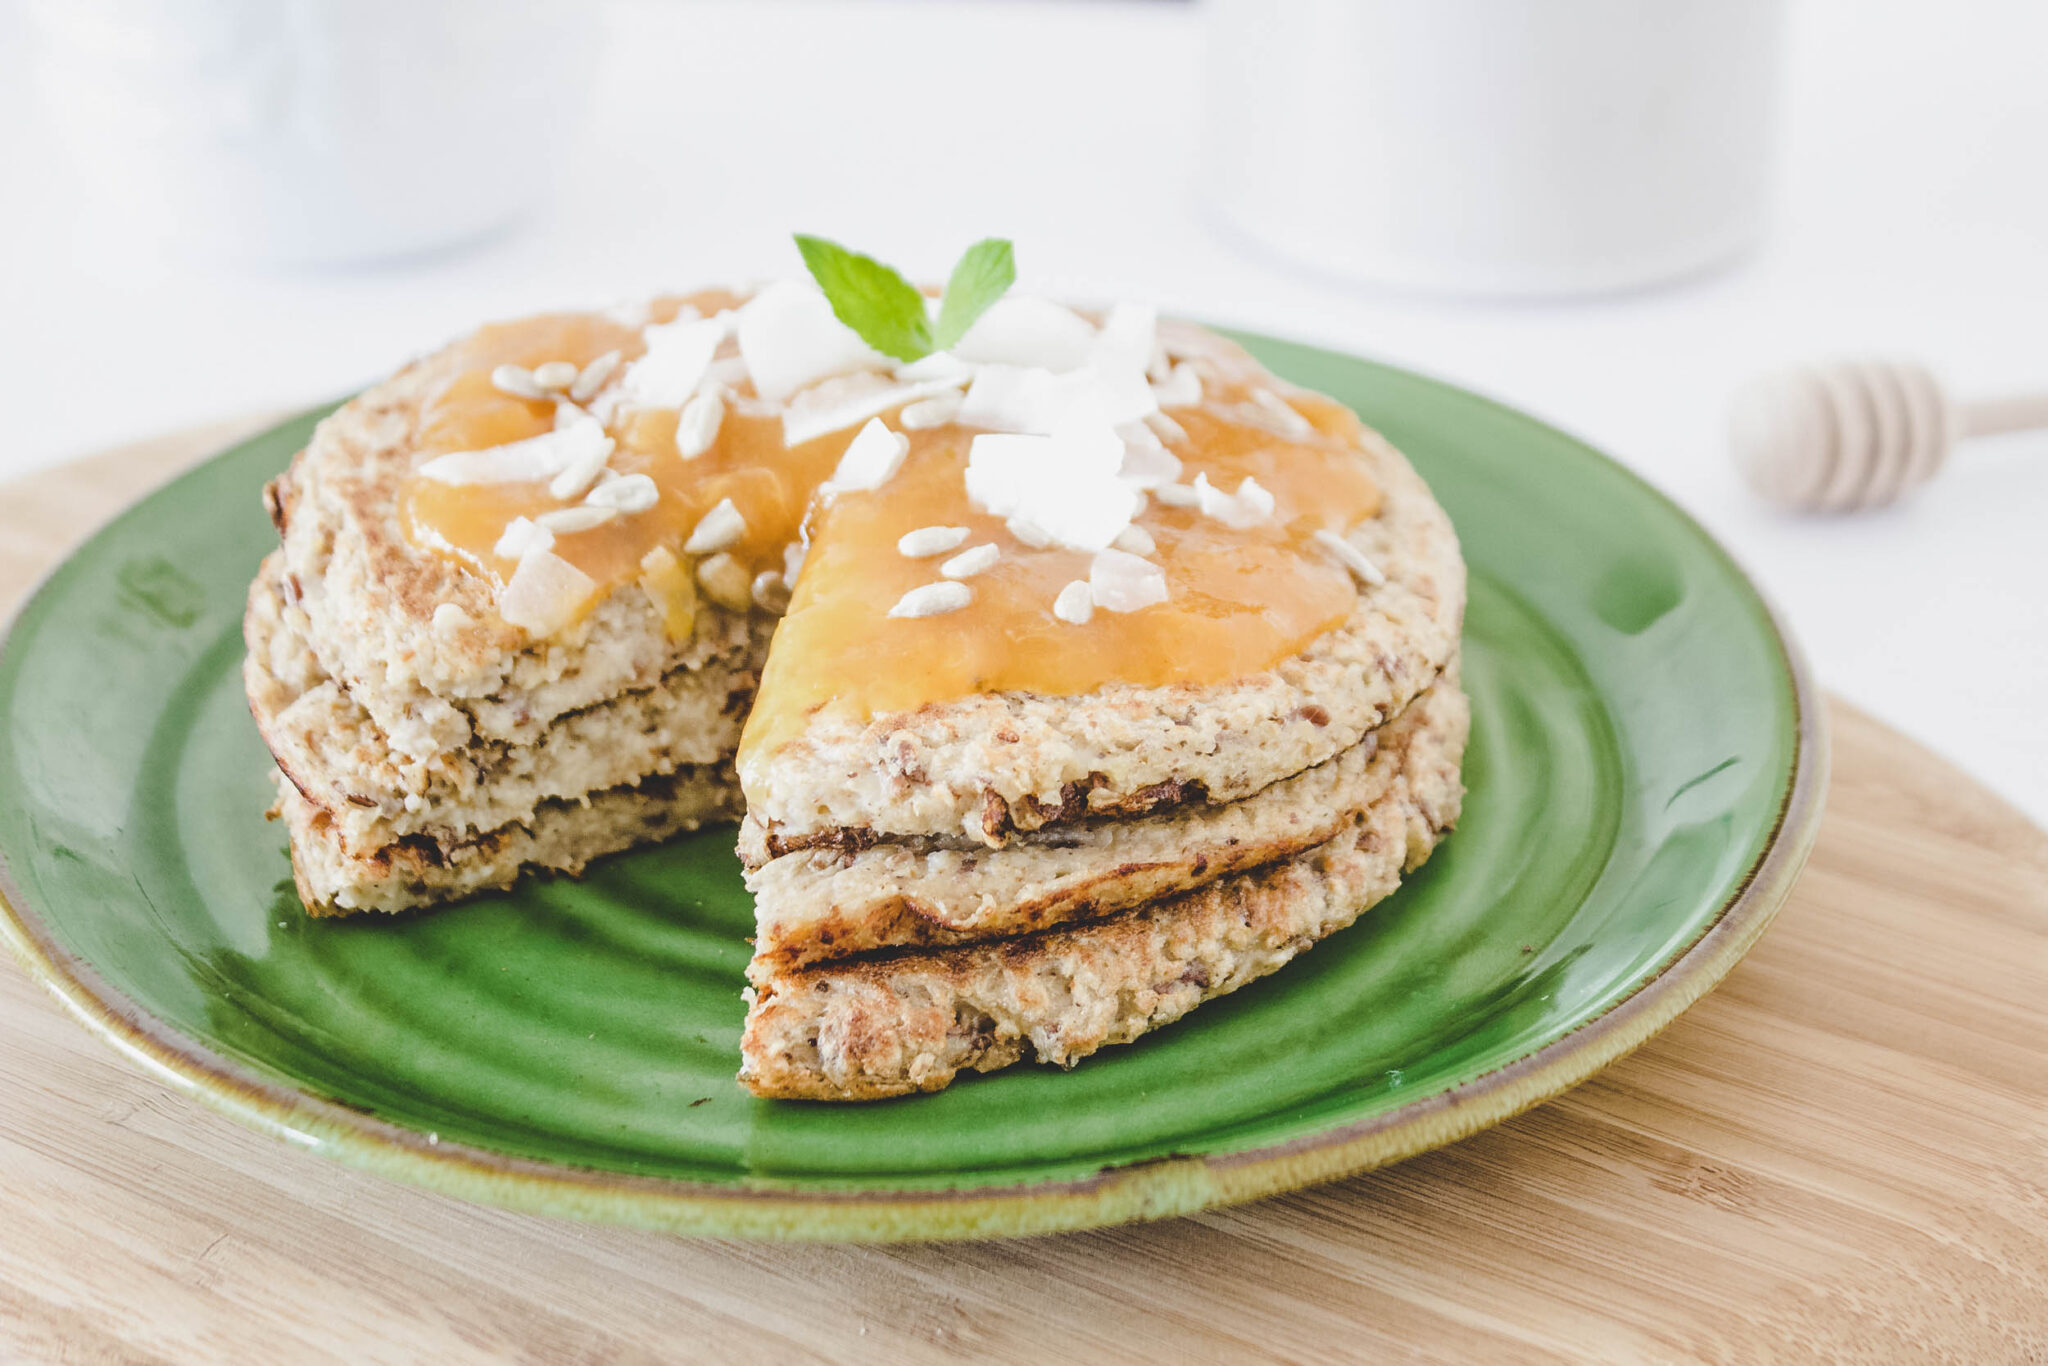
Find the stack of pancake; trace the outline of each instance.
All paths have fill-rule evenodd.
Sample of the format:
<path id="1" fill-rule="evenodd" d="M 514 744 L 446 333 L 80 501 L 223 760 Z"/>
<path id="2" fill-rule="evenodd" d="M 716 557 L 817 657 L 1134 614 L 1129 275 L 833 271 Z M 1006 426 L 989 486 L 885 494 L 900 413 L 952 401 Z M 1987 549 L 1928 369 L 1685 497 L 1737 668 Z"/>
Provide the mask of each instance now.
<path id="1" fill-rule="evenodd" d="M 971 568 L 944 570 L 948 607 L 891 585 L 854 627 L 828 576 L 858 565 L 855 509 L 931 495 L 934 468 L 968 464 L 979 378 L 1032 373 L 1004 358 L 895 369 L 840 337 L 781 350 L 838 368 L 765 388 L 769 347 L 749 355 L 743 310 L 693 362 L 688 390 L 663 392 L 691 306 L 657 322 L 584 320 L 473 338 L 417 363 L 338 411 L 266 496 L 282 539 L 249 594 L 246 679 L 252 711 L 274 757 L 299 894 L 313 914 L 404 910 L 502 886 L 536 869 L 575 874 L 593 858 L 709 823 L 740 820 L 739 853 L 758 912 L 739 1079 L 761 1096 L 856 1100 L 924 1091 L 1025 1058 L 1068 1066 L 1105 1044 L 1127 1041 L 1276 968 L 1388 895 L 1456 820 L 1468 713 L 1456 680 L 1465 577 L 1449 522 L 1403 457 L 1344 413 L 1316 433 L 1293 404 L 1335 405 L 1287 390 L 1237 349 L 1195 329 L 1142 326 L 1153 391 L 1187 407 L 1183 420 L 1263 459 L 1311 437 L 1369 475 L 1373 513 L 1354 526 L 1308 532 L 1314 509 L 1243 479 L 1235 496 L 1181 477 L 1203 452 L 1161 412 L 1118 429 L 1146 475 L 1114 550 L 1097 548 L 1091 612 L 1088 558 L 1013 515 L 977 504 L 941 514 L 1002 543 Z M 833 642 L 974 637 L 983 651 L 1026 638 L 1016 617 L 978 628 L 914 619 L 970 601 L 1008 612 L 1046 558 L 1066 554 L 1082 576 L 1026 623 L 1034 638 L 1108 641 L 1153 619 L 1101 567 L 1177 570 L 1172 544 L 1215 546 L 1265 517 L 1265 567 L 1305 554 L 1319 592 L 1341 584 L 1348 607 L 1297 651 L 1211 677 L 1103 681 L 1079 691 L 989 686 L 956 658 L 965 685 L 890 705 L 852 706 L 831 685 L 873 669 Z M 602 578 L 622 516 L 589 530 L 575 507 L 506 519 L 562 480 L 573 428 L 601 419 L 622 453 L 582 483 L 653 477 L 675 529 L 629 542 L 631 573 Z M 540 467 L 527 484 L 489 486 L 477 497 L 495 519 L 480 543 L 422 512 L 421 471 L 450 450 L 445 426 L 452 410 Z M 780 485 L 712 547 L 710 498 L 771 467 Z M 541 611 L 515 599 L 535 564 L 582 595 Z M 726 408 L 724 437 L 695 436 L 689 404 L 709 393 Z M 706 445 L 758 439 L 769 423 L 778 435 L 768 457 Z M 654 407 L 659 439 L 628 452 L 649 419 L 633 403 Z M 552 515 L 561 537 L 514 542 Z M 938 560 L 900 571 L 934 578 Z"/>
<path id="2" fill-rule="evenodd" d="M 252 585 L 245 623 L 245 682 L 254 718 L 274 758 L 299 895 L 311 913 L 393 912 L 511 884 L 525 868 L 575 873 L 600 856 L 741 814 L 731 764 L 774 620 L 745 602 L 731 607 L 691 593 L 678 625 L 674 604 L 638 589 L 610 594 L 566 630 L 541 639 L 504 621 L 495 608 L 499 587 L 467 564 L 413 545 L 404 530 L 402 495 L 419 462 L 422 428 L 431 405 L 477 363 L 461 344 L 415 364 L 330 416 L 264 498 L 282 539 Z"/>
<path id="3" fill-rule="evenodd" d="M 1448 521 L 1400 454 L 1368 431 L 1358 450 L 1383 492 L 1382 512 L 1350 538 L 1384 572 L 1346 621 L 1280 665 L 1213 686 L 1110 687 L 1077 697 L 981 695 L 861 723 L 821 719 L 763 763 L 749 763 L 740 849 L 758 920 L 741 1080 L 759 1095 L 863 1100 L 943 1088 L 963 1071 L 989 1071 L 1027 1058 L 1068 1066 L 1104 1045 L 1126 1042 L 1281 966 L 1391 893 L 1457 821 L 1469 707 L 1457 683 L 1465 575 Z"/>

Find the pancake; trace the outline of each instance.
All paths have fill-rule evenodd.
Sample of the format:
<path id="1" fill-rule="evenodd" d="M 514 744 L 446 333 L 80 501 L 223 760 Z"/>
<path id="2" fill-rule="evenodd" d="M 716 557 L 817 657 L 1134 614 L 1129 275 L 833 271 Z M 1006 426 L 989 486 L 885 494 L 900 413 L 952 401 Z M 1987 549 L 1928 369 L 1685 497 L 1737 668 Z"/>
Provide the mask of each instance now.
<path id="1" fill-rule="evenodd" d="M 404 912 L 434 902 L 512 886 L 524 874 L 541 870 L 573 876 L 598 857 L 737 818 L 737 793 L 728 767 L 688 767 L 571 801 L 547 800 L 525 820 L 459 840 L 437 841 L 412 835 L 362 857 L 347 853 L 335 837 L 330 813 L 305 799 L 282 772 L 276 778 L 280 796 L 272 813 L 284 821 L 291 841 L 294 882 L 302 902 L 313 916 Z"/>
<path id="2" fill-rule="evenodd" d="M 1445 684 L 1444 705 L 1404 743 L 1383 745 L 1372 763 L 1386 774 L 1386 792 L 1334 838 L 1273 864 L 1102 920 L 984 944 L 883 954 L 776 973 L 756 985 L 742 1041 L 741 1082 L 758 1096 L 833 1101 L 871 1100 L 943 1089 L 964 1072 L 988 1072 L 1028 1059 L 1068 1068 L 1104 1046 L 1126 1043 L 1281 967 L 1391 894 L 1456 822 L 1463 794 L 1458 772 L 1470 719 L 1462 694 Z"/>
<path id="3" fill-rule="evenodd" d="M 1186 803 L 1140 818 L 1098 818 L 1025 832 L 993 851 L 967 839 L 894 841 L 858 850 L 809 850 L 783 855 L 749 871 L 746 883 L 755 900 L 757 929 L 750 979 L 757 982 L 810 963 L 895 948 L 938 946 L 996 939 L 1104 916 L 1192 889 L 1333 840 L 1385 795 L 1398 774 L 1389 764 L 1372 762 L 1384 748 L 1402 753 L 1419 732 L 1441 737 L 1466 706 L 1456 689 L 1455 664 L 1440 683 L 1412 701 L 1400 716 L 1333 758 L 1233 803 Z M 742 827 L 743 858 L 753 829 L 751 818 Z"/>
<path id="4" fill-rule="evenodd" d="M 1111 684 L 1079 697 L 990 692 L 925 705 L 912 712 L 860 717 L 829 710 L 809 718 L 801 735 L 742 771 L 749 813 L 770 856 L 810 847 L 854 847 L 879 837 L 965 834 L 997 848 L 1012 834 L 1093 816 L 1137 814 L 1197 796 L 1216 803 L 1236 800 L 1348 750 L 1431 684 L 1457 647 L 1465 600 L 1464 569 L 1451 523 L 1405 459 L 1376 433 L 1361 431 L 1356 454 L 1383 494 L 1383 511 L 1346 538 L 1384 572 L 1385 582 L 1361 593 L 1349 618 L 1296 655 L 1218 684 L 1153 687 Z"/>
<path id="5" fill-rule="evenodd" d="M 306 618 L 280 591 L 280 558 L 273 553 L 252 585 L 244 626 L 246 691 L 260 734 L 299 796 L 326 814 L 323 831 L 345 854 L 362 859 L 402 839 L 422 837 L 435 843 L 453 843 L 530 817 L 546 801 L 567 801 L 693 766 L 716 768 L 730 777 L 730 764 L 752 692 L 767 631 L 748 651 L 663 675 L 654 685 L 560 717 L 530 745 L 480 740 L 419 759 L 396 751 L 356 698 L 327 674 L 305 638 Z"/>
<path id="6" fill-rule="evenodd" d="M 313 915 L 400 912 L 502 886 L 711 823 L 742 820 L 738 849 L 758 914 L 741 1081 L 761 1095 L 859 1100 L 920 1091 L 1029 1057 L 1061 1065 L 1140 1034 L 1279 966 L 1389 893 L 1457 818 L 1467 707 L 1457 681 L 1466 578 L 1451 523 L 1402 455 L 1337 402 L 1285 385 L 1231 342 L 1129 305 L 1085 315 L 1042 300 L 1001 298 L 950 350 L 899 363 L 869 347 L 817 288 L 783 281 L 752 292 L 709 291 L 620 312 L 555 315 L 485 326 L 337 409 L 264 496 L 282 542 L 250 587 L 244 677 L 252 714 L 271 754 L 299 894 Z"/>

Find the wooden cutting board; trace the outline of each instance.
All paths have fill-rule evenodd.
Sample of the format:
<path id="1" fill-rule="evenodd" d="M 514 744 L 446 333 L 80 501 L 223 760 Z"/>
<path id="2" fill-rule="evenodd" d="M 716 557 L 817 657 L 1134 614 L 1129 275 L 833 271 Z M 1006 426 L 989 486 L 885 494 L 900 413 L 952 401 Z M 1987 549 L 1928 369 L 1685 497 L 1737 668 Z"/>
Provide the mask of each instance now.
<path id="1" fill-rule="evenodd" d="M 341 1168 L 235 1126 L 134 1070 L 71 1021 L 11 964 L 0 964 L 0 1362 L 873 1360 L 909 1364 L 975 1357 L 1159 1363 L 1202 1360 L 1690 1361 L 1839 1360 L 2048 1361 L 2048 835 L 1933 754 L 1836 702 L 1834 776 L 1820 841 L 1797 893 L 1760 945 L 1720 988 L 1644 1049 L 1573 1092 L 1497 1129 L 1393 1169 L 1286 1197 L 1166 1223 L 1007 1243 L 885 1248 L 731 1245 L 557 1222 L 471 1206 Z M 86 529 L 175 467 L 250 428 L 243 424 L 160 439 L 0 488 L 0 610 Z"/>

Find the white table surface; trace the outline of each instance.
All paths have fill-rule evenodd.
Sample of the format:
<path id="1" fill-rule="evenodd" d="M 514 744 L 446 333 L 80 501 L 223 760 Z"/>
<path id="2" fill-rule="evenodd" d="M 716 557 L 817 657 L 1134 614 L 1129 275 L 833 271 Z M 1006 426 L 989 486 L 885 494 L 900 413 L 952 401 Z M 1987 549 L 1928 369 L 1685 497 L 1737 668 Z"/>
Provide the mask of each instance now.
<path id="1" fill-rule="evenodd" d="M 1722 537 L 1785 608 L 1825 684 L 1933 745 L 2048 822 L 2048 438 L 2015 436 L 1974 448 L 1908 505 L 1855 519 L 1797 520 L 1760 507 L 1736 482 L 1722 451 L 1722 419 L 1731 386 L 1762 366 L 1844 352 L 1923 357 L 1965 393 L 2048 385 L 2048 8 L 2025 0 L 1810 0 L 1796 4 L 1784 200 L 1775 234 L 1749 260 L 1681 287 L 1568 305 L 1461 303 L 1334 285 L 1279 268 L 1213 233 L 1196 194 L 1201 16 L 1188 5 L 1072 0 L 655 3 L 618 6 L 587 149 L 547 211 L 480 246 L 402 264 L 313 274 L 190 265 L 96 219 L 41 135 L 0 1 L 0 401 L 9 417 L 0 478 L 180 424 L 340 394 L 484 317 L 794 269 L 793 227 L 835 236 L 932 275 L 972 236 L 1012 235 L 1031 283 L 1078 296 L 1152 298 L 1168 309 L 1331 344 L 1420 368 L 1502 397 L 1587 438 L 1654 480 Z"/>

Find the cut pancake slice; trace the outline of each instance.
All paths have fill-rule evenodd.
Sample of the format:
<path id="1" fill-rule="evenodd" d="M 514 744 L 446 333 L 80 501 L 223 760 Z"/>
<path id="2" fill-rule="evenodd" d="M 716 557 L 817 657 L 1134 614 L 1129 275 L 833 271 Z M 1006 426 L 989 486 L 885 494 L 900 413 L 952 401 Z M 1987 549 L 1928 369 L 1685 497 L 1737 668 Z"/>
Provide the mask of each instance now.
<path id="1" fill-rule="evenodd" d="M 1398 771 L 1373 759 L 1382 749 L 1404 750 L 1417 735 L 1443 729 L 1447 712 L 1461 710 L 1454 659 L 1443 684 L 1423 694 L 1393 721 L 1326 762 L 1227 805 L 1191 802 L 1139 818 L 1093 819 L 1021 833 L 997 850 L 962 839 L 893 841 L 856 850 L 811 850 L 788 854 L 749 870 L 747 884 L 755 899 L 757 928 L 750 978 L 758 984 L 787 969 L 883 949 L 940 946 L 1000 938 L 1104 916 L 1216 881 L 1330 841 L 1385 796 Z M 757 825 L 742 825 L 742 856 L 761 849 Z"/>
<path id="2" fill-rule="evenodd" d="M 528 745 L 481 740 L 422 759 L 398 753 L 352 693 L 328 676 L 306 638 L 307 618 L 282 592 L 279 555 L 271 555 L 251 588 L 245 622 L 244 679 L 252 713 L 268 748 L 301 797 L 327 814 L 327 834 L 347 856 L 365 857 L 409 836 L 450 844 L 530 818 L 548 801 L 571 800 L 691 766 L 729 766 L 757 677 L 757 664 L 749 651 L 664 675 L 652 685 L 558 717 Z"/>
<path id="3" fill-rule="evenodd" d="M 1080 694 L 987 690 L 872 716 L 825 704 L 794 719 L 788 698 L 805 677 L 843 668 L 844 661 L 818 641 L 844 645 L 846 603 L 802 582 L 765 667 L 758 706 L 741 746 L 740 773 L 763 856 L 811 848 L 854 848 L 886 838 L 960 835 L 997 848 L 1019 833 L 1089 817 L 1133 816 L 1186 801 L 1232 802 L 1329 760 L 1395 716 L 1437 677 L 1458 646 L 1465 601 L 1465 578 L 1454 529 L 1417 474 L 1398 450 L 1350 418 L 1343 449 L 1379 492 L 1380 511 L 1348 533 L 1348 548 L 1378 566 L 1382 580 L 1302 651 L 1215 682 L 1144 685 L 1114 681 Z M 828 565 L 849 527 L 842 511 L 822 521 L 810 560 Z M 873 638 L 891 639 L 906 623 L 883 620 Z M 1231 365 L 1257 366 L 1233 348 Z"/>
<path id="4" fill-rule="evenodd" d="M 1068 1067 L 1105 1045 L 1127 1042 L 1278 968 L 1389 895 L 1456 821 L 1463 792 L 1458 774 L 1470 717 L 1463 695 L 1448 680 L 1433 690 L 1428 722 L 1401 737 L 1388 736 L 1369 762 L 1383 777 L 1384 793 L 1333 838 L 1277 862 L 1100 920 L 989 943 L 888 953 L 774 973 L 757 983 L 742 1042 L 742 1082 L 758 1096 L 824 1100 L 864 1100 L 942 1089 L 964 1071 L 990 1071 L 1029 1058 Z"/>
<path id="5" fill-rule="evenodd" d="M 728 765 L 683 768 L 573 801 L 549 800 L 524 821 L 448 844 L 413 835 L 363 857 L 344 852 L 328 812 L 308 801 L 280 774 L 277 813 L 285 820 L 290 837 L 294 880 L 307 911 L 317 916 L 373 912 L 395 913 L 433 902 L 511 886 L 525 871 L 577 873 L 598 857 L 737 817 L 738 794 Z"/>
<path id="6" fill-rule="evenodd" d="M 577 872 L 596 857 L 739 816 L 740 800 L 730 758 L 753 686 L 753 660 L 721 661 L 664 676 L 654 685 L 557 718 L 526 746 L 481 740 L 421 760 L 393 752 L 383 732 L 349 692 L 327 675 L 304 636 L 305 616 L 284 594 L 277 555 L 271 556 L 252 587 L 245 622 L 245 685 L 259 730 L 277 761 L 278 807 L 289 833 L 295 881 L 307 909 L 317 915 L 396 911 L 510 885 L 526 870 Z"/>

